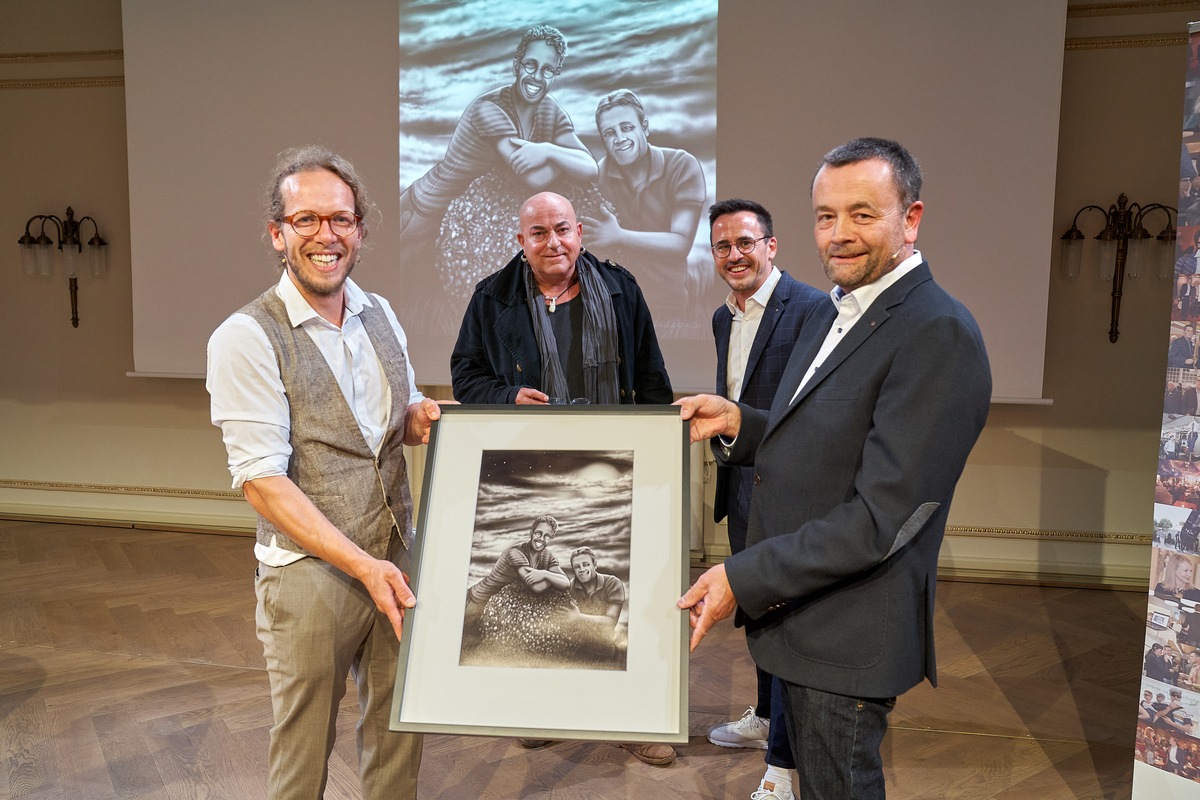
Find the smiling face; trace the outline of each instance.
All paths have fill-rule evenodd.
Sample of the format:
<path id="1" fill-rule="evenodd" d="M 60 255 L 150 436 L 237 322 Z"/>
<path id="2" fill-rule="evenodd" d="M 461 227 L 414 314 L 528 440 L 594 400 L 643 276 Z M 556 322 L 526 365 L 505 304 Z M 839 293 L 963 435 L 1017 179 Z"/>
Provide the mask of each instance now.
<path id="1" fill-rule="evenodd" d="M 818 172 L 811 189 L 815 221 L 814 234 L 819 255 L 830 280 L 847 292 L 876 281 L 912 253 L 923 209 L 920 200 L 904 209 L 891 167 L 885 160 L 874 158 L 837 167 L 825 166 Z"/>
<path id="2" fill-rule="evenodd" d="M 636 109 L 627 105 L 615 105 L 599 113 L 597 124 L 606 152 L 619 166 L 627 166 L 641 159 L 649 152 L 648 136 L 648 123 L 640 118 Z"/>
<path id="3" fill-rule="evenodd" d="M 571 565 L 578 582 L 582 584 L 587 584 L 591 582 L 595 574 L 595 564 L 593 558 L 585 553 L 574 556 L 571 560 Z"/>
<path id="4" fill-rule="evenodd" d="M 546 522 L 540 522 L 531 529 L 530 538 L 531 549 L 536 552 L 544 550 L 555 536 L 555 532 L 552 526 Z"/>
<path id="5" fill-rule="evenodd" d="M 528 44 L 521 60 L 514 59 L 513 69 L 515 84 L 518 90 L 514 96 L 532 105 L 540 102 L 548 92 L 556 77 L 559 63 L 559 54 L 555 47 L 544 40 L 536 40 Z M 542 71 L 547 67 L 554 70 L 556 74 L 548 78 L 543 76 Z M 532 75 L 526 71 L 526 67 L 532 68 Z"/>
<path id="6" fill-rule="evenodd" d="M 348 236 L 339 236 L 333 233 L 327 221 L 323 221 L 317 233 L 309 237 L 302 237 L 286 222 L 268 224 L 273 246 L 285 256 L 290 276 L 300 291 L 314 308 L 327 301 L 340 299 L 344 284 L 356 263 L 363 230 L 361 226 Z M 281 187 L 285 218 L 299 211 L 310 211 L 320 215 L 330 215 L 340 211 L 354 211 L 355 199 L 352 189 L 335 174 L 323 169 L 295 173 L 283 180 Z"/>
<path id="7" fill-rule="evenodd" d="M 735 244 L 741 241 L 762 239 L 765 232 L 756 214 L 748 210 L 717 217 L 712 223 L 711 244 L 726 243 L 733 245 L 728 255 L 723 257 L 713 253 L 716 273 L 730 287 L 739 307 L 744 310 L 746 300 L 758 290 L 770 275 L 777 248 L 777 240 L 771 237 L 756 242 L 750 253 L 742 253 Z"/>
<path id="8" fill-rule="evenodd" d="M 1190 561 L 1181 558 L 1177 562 L 1174 569 L 1174 577 L 1176 588 L 1181 588 L 1191 586 L 1194 574 L 1194 568 Z"/>
<path id="9" fill-rule="evenodd" d="M 521 229 L 517 237 L 542 291 L 565 285 L 574 276 L 576 260 L 582 247 L 582 228 L 569 201 L 557 194 L 542 192 L 526 202 L 520 214 Z"/>

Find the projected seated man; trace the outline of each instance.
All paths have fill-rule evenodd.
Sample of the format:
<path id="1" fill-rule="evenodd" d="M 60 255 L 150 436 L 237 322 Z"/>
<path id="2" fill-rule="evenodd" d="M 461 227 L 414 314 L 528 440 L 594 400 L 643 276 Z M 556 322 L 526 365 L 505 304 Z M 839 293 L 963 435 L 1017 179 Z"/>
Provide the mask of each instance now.
<path id="1" fill-rule="evenodd" d="M 577 136 L 571 119 L 548 93 L 563 66 L 567 52 L 567 40 L 557 28 L 542 24 L 526 31 L 516 49 L 512 65 L 513 83 L 488 91 L 471 102 L 458 120 L 443 159 L 403 191 L 400 198 L 400 232 L 402 248 L 433 246 L 447 208 L 477 178 L 496 168 L 509 170 L 533 190 L 546 189 L 557 178 L 564 176 L 588 183 L 596 179 L 596 162 Z"/>
<path id="2" fill-rule="evenodd" d="M 687 260 L 698 230 L 706 195 L 705 179 L 698 159 L 684 150 L 653 146 L 648 141 L 650 126 L 640 99 L 629 89 L 618 89 L 602 98 L 596 110 L 596 124 L 607 154 L 599 161 L 598 188 L 616 212 L 601 207 L 598 216 L 581 218 L 594 246 L 620 262 L 637 264 L 635 275 L 660 325 L 684 316 L 689 292 L 698 294 L 699 284 L 689 276 Z"/>

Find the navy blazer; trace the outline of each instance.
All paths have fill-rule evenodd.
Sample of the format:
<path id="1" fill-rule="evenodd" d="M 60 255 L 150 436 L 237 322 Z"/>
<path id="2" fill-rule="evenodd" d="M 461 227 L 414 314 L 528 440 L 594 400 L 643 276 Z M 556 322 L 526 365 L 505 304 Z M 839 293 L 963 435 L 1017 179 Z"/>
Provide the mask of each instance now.
<path id="1" fill-rule="evenodd" d="M 759 409 L 769 409 L 801 328 L 814 309 L 821 305 L 833 305 L 828 295 L 805 283 L 796 280 L 781 270 L 781 277 L 769 299 L 747 359 L 740 398 L 733 398 Z M 752 467 L 718 466 L 714 508 L 714 521 L 719 522 L 729 516 L 727 525 L 732 552 L 744 550 L 751 495 Z M 728 353 L 733 315 L 723 303 L 713 314 L 712 325 L 717 354 L 716 393 L 727 398 Z"/>
<path id="2" fill-rule="evenodd" d="M 970 313 L 936 284 L 924 262 L 883 292 L 842 340 L 792 403 L 792 398 L 836 315 L 833 304 L 819 307 L 802 330 L 769 414 L 741 404 L 742 425 L 731 448 L 713 440 L 719 461 L 754 464 L 754 487 L 746 549 L 723 562 L 753 657 L 762 669 L 795 684 L 851 697 L 894 698 L 927 677 L 935 684 L 933 617 L 937 559 L 953 491 L 969 453 L 985 423 L 990 401 L 991 377 L 982 335 Z"/>

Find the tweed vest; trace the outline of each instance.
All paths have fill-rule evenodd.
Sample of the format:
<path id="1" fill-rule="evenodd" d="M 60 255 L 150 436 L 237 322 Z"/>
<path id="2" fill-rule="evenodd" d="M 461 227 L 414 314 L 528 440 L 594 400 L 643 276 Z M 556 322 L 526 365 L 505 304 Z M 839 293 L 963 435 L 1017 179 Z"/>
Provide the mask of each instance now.
<path id="1" fill-rule="evenodd" d="M 284 304 L 273 287 L 239 311 L 257 320 L 273 347 L 289 404 L 291 453 L 287 475 L 341 532 L 375 558 L 388 558 L 393 530 L 397 530 L 406 548 L 411 540 L 412 503 L 402 441 L 409 391 L 406 354 L 379 305 L 364 306 L 359 315 L 391 388 L 391 416 L 377 457 L 370 450 L 357 421 L 321 351 L 302 327 L 292 327 Z M 278 546 L 297 552 L 307 552 L 260 515 L 257 526 L 257 542 L 269 546 L 273 535 Z"/>

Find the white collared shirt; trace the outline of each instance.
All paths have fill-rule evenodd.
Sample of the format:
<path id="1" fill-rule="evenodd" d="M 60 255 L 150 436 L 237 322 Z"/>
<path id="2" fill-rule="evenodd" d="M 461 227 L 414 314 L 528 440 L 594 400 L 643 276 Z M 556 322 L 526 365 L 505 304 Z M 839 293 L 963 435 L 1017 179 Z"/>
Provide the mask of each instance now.
<path id="1" fill-rule="evenodd" d="M 753 345 L 768 303 L 782 275 L 779 269 L 773 265 L 771 271 L 767 278 L 754 294 L 746 300 L 744 311 L 738 307 L 733 291 L 728 294 L 725 303 L 732 316 L 727 357 L 726 389 L 728 398 L 735 401 L 740 399 L 749 352 Z"/>
<path id="2" fill-rule="evenodd" d="M 882 293 L 924 261 L 919 251 L 914 250 L 913 254 L 874 282 L 861 286 L 849 293 L 842 293 L 841 287 L 834 287 L 830 292 L 830 297 L 838 312 L 818 352 L 792 397 L 791 402 L 794 402 L 797 396 L 830 354 Z"/>

